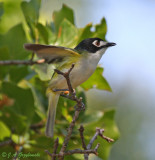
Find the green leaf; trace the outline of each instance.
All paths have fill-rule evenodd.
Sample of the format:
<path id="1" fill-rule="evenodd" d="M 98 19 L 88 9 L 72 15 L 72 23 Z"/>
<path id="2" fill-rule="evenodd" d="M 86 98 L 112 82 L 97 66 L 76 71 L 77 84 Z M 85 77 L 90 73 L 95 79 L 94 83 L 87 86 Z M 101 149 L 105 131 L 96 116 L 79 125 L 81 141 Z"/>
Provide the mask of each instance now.
<path id="1" fill-rule="evenodd" d="M 50 44 L 54 44 L 56 40 L 57 37 L 54 31 L 52 26 L 54 25 L 52 21 L 50 24 L 46 24 L 46 28 L 48 33 L 48 41 Z"/>
<path id="2" fill-rule="evenodd" d="M 4 11 L 3 6 L 3 2 L 0 2 L 0 17 L 3 15 Z M 1 20 L 1 19 L 0 18 L 0 20 Z"/>
<path id="3" fill-rule="evenodd" d="M 102 74 L 103 74 L 103 68 L 99 67 L 98 66 L 96 70 L 91 77 L 85 82 L 82 84 L 81 83 L 81 87 L 85 89 L 86 90 L 88 90 L 95 87 L 95 88 L 103 90 L 111 91 L 111 89 L 108 83 L 105 78 L 104 78 Z"/>
<path id="4" fill-rule="evenodd" d="M 21 7 L 24 15 L 27 22 L 27 23 L 34 22 L 32 23 L 36 23 L 38 22 L 39 14 L 40 7 L 41 3 L 41 0 L 32 0 L 28 2 L 24 1 L 21 3 Z"/>
<path id="5" fill-rule="evenodd" d="M 69 122 L 71 122 L 72 118 L 73 117 L 71 117 L 73 113 L 70 111 L 74 111 L 73 110 L 69 110 L 71 109 L 71 107 L 72 109 L 75 104 L 76 103 L 72 101 L 64 98 L 62 97 L 60 97 L 59 100 L 58 105 L 59 109 L 61 112 L 61 114 L 57 115 L 57 118 L 60 119 L 62 115 L 63 116 L 65 121 L 65 119 Z"/>
<path id="6" fill-rule="evenodd" d="M 50 80 L 54 72 L 54 65 L 53 64 L 47 65 L 49 64 L 44 64 L 40 65 L 35 65 L 33 66 L 34 70 L 38 73 L 39 78 L 43 81 L 45 81 Z"/>
<path id="7" fill-rule="evenodd" d="M 26 21 L 30 29 L 31 36 L 34 42 L 35 40 L 36 42 L 38 35 L 37 35 L 38 33 L 36 31 L 36 26 L 38 22 L 39 16 L 39 12 L 41 4 L 41 0 L 32 0 L 28 2 L 24 1 L 21 3 L 21 7 Z"/>
<path id="8" fill-rule="evenodd" d="M 92 25 L 92 23 L 87 24 L 84 28 L 79 29 L 79 34 L 78 38 L 79 36 L 78 42 L 77 44 L 81 42 L 83 40 L 87 38 L 93 37 L 97 37 L 102 39 L 105 40 L 105 36 L 107 31 L 107 27 L 105 18 L 104 17 L 101 21 L 101 23 L 96 25 Z M 92 27 L 96 28 L 95 29 L 94 31 L 91 31 Z"/>
<path id="9" fill-rule="evenodd" d="M 9 55 L 9 51 L 7 47 L 4 47 L 0 48 L 0 60 L 8 60 L 10 58 Z M 0 79 L 2 79 L 6 77 L 6 75 L 9 71 L 9 70 L 8 66 L 1 66 L 0 69 Z"/>
<path id="10" fill-rule="evenodd" d="M 32 85 L 33 84 L 26 81 L 26 83 L 31 90 L 32 91 L 35 103 L 35 105 L 37 108 L 36 109 L 37 113 L 40 117 L 45 118 L 45 114 L 42 113 L 46 113 L 45 112 L 41 99 L 43 99 L 42 95 L 38 89 Z M 38 85 L 40 85 L 39 83 Z M 45 95 L 45 92 L 44 93 Z"/>
<path id="11" fill-rule="evenodd" d="M 2 79 L 8 77 L 12 80 L 10 81 L 19 82 L 22 78 L 26 77 L 29 72 L 28 71 L 28 67 L 26 66 L 6 66 L 4 65 L 0 67 L 0 79 Z M 0 60 L 9 60 L 10 58 L 9 49 L 7 47 L 3 47 L 1 48 L 0 49 Z"/>
<path id="12" fill-rule="evenodd" d="M 48 44 L 48 40 L 49 36 L 48 37 L 48 32 L 47 28 L 40 23 L 37 23 L 36 28 L 38 29 L 39 33 L 39 34 L 44 41 L 45 44 Z"/>
<path id="13" fill-rule="evenodd" d="M 21 0 L 0 0 L 0 1 L 4 1 L 0 4 L 2 4 L 0 8 L 1 8 L 0 10 L 1 14 L 3 14 L 0 18 L 0 33 L 5 33 L 14 26 L 24 21 L 20 6 Z"/>
<path id="14" fill-rule="evenodd" d="M 65 45 L 67 47 L 73 47 L 71 46 L 75 45 L 75 43 L 77 40 L 77 36 L 78 32 L 76 27 L 69 21 L 66 19 L 64 19 L 60 25 L 59 29 L 60 27 L 60 30 L 58 35 L 57 44 L 59 45 L 63 45 L 61 46 Z"/>
<path id="15" fill-rule="evenodd" d="M 19 87 L 14 84 L 5 82 L 3 82 L 1 90 L 3 91 L 1 92 L 14 100 L 14 103 L 12 107 L 16 112 L 17 113 L 21 115 L 26 116 L 28 121 L 32 121 L 31 120 L 34 114 L 34 99 L 32 93 L 30 89 L 23 89 Z"/>
<path id="16" fill-rule="evenodd" d="M 0 50 L 0 60 L 8 60 L 10 58 L 9 51 L 7 47 L 1 47 Z"/>
<path id="17" fill-rule="evenodd" d="M 2 140 L 6 137 L 9 137 L 11 133 L 9 128 L 1 121 L 0 122 L 0 126 L 1 130 L 0 135 L 0 140 Z"/>
<path id="18" fill-rule="evenodd" d="M 10 80 L 17 83 L 28 75 L 29 71 L 28 73 L 28 67 L 26 66 L 11 66 L 10 71 L 9 69 Z"/>
<path id="19" fill-rule="evenodd" d="M 21 24 L 17 25 L 10 29 L 6 34 L 2 35 L 0 35 L 0 47 L 7 47 L 9 51 L 10 59 L 23 59 L 27 57 L 28 57 L 28 53 L 26 51 L 23 47 L 23 44 L 27 42 L 25 33 Z"/>
<path id="20" fill-rule="evenodd" d="M 32 153 L 39 153 L 40 155 L 41 156 L 37 158 L 37 159 L 42 160 L 48 160 L 49 156 L 48 155 L 44 150 L 50 150 L 50 152 L 53 148 L 54 140 L 54 138 L 52 139 L 42 135 L 35 134 L 33 135 L 32 135 L 30 140 L 29 141 L 29 145 L 30 143 L 31 147 L 26 149 L 26 152 L 29 153 L 29 152 Z M 37 157 L 32 157 L 32 160 L 36 160 L 36 158 Z"/>
<path id="21" fill-rule="evenodd" d="M 83 40 L 87 38 L 93 37 L 92 36 L 93 34 L 91 30 L 92 26 L 92 23 L 87 24 L 84 28 L 79 29 L 79 34 L 78 43 L 77 44 L 81 42 Z"/>
<path id="22" fill-rule="evenodd" d="M 95 33 L 94 31 L 93 37 L 97 37 L 102 39 L 105 40 L 105 36 L 107 31 L 107 27 L 105 18 L 102 19 L 100 24 L 95 25 Z"/>
<path id="23" fill-rule="evenodd" d="M 65 5 L 63 5 L 61 9 L 62 10 L 56 11 L 53 13 L 53 20 L 55 25 L 56 33 L 58 33 L 59 29 L 59 27 L 61 23 L 64 19 L 68 19 L 66 20 L 70 21 L 70 23 L 74 24 L 74 14 L 72 9 Z"/>
<path id="24" fill-rule="evenodd" d="M 104 160 L 100 158 L 99 157 L 92 154 L 89 156 L 89 159 L 92 160 Z"/>
<path id="25" fill-rule="evenodd" d="M 21 115 L 15 112 L 17 111 L 14 108 L 14 106 L 10 106 L 8 107 L 3 107 L 2 111 L 1 109 L 2 115 L 0 116 L 0 120 L 4 122 L 2 123 L 5 123 L 10 130 L 13 130 L 14 133 L 20 134 L 24 134 L 29 126 L 27 122 L 27 117 Z"/>

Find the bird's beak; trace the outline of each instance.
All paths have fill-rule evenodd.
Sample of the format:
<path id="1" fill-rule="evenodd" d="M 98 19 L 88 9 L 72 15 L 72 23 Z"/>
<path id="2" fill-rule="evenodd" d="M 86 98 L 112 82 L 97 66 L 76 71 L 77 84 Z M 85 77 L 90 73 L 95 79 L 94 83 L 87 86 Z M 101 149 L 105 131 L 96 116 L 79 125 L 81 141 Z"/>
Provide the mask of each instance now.
<path id="1" fill-rule="evenodd" d="M 112 42 L 107 42 L 105 45 L 105 47 L 109 47 L 114 46 L 117 44 Z"/>

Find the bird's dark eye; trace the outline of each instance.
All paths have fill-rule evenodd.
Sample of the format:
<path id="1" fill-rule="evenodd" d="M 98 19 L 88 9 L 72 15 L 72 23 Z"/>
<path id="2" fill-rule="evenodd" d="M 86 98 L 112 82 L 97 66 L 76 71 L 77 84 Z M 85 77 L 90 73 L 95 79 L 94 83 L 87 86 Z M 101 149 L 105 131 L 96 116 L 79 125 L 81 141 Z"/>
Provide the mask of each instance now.
<path id="1" fill-rule="evenodd" d="M 100 42 L 98 41 L 95 42 L 96 46 L 100 46 Z"/>
<path id="2" fill-rule="evenodd" d="M 95 40 L 92 44 L 96 46 L 96 47 L 100 47 L 100 42 L 101 41 Z"/>

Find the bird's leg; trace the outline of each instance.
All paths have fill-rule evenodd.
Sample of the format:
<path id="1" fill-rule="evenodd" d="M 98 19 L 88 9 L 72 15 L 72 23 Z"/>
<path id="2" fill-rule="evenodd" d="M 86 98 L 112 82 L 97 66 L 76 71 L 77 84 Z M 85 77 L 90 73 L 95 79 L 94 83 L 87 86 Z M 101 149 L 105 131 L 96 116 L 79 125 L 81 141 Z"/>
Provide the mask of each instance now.
<path id="1" fill-rule="evenodd" d="M 69 92 L 69 89 L 53 89 L 53 92 Z"/>
<path id="2" fill-rule="evenodd" d="M 53 92 L 62 92 L 62 94 L 70 95 L 69 94 L 69 89 L 53 89 Z"/>
<path id="3" fill-rule="evenodd" d="M 63 94 L 69 94 L 69 89 L 54 89 L 51 91 L 56 92 L 63 92 Z M 73 89 L 73 93 L 75 93 L 75 89 Z"/>

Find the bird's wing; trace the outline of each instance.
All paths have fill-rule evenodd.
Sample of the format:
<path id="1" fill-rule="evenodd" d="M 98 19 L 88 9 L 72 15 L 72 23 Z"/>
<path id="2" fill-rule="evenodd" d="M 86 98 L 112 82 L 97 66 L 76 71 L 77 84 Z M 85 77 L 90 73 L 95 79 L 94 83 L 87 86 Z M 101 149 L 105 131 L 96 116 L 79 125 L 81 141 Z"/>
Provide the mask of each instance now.
<path id="1" fill-rule="evenodd" d="M 31 51 L 36 53 L 38 57 L 43 58 L 45 59 L 47 63 L 51 63 L 57 61 L 61 61 L 63 58 L 68 57 L 76 57 L 80 56 L 80 54 L 74 50 L 73 49 L 57 46 L 46 45 L 36 44 L 24 44 L 24 48 Z"/>

